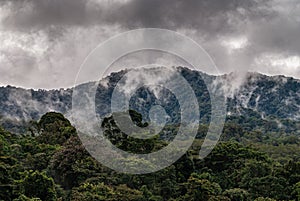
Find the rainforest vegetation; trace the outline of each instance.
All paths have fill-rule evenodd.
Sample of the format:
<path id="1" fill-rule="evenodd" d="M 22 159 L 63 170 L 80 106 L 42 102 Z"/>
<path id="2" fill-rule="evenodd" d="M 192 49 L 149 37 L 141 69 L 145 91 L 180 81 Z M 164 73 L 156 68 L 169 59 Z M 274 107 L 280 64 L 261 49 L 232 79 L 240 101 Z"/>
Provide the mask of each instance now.
<path id="1" fill-rule="evenodd" d="M 37 122 L 32 121 L 23 135 L 12 133 L 0 128 L 0 200 L 8 201 L 67 200 L 77 201 L 81 200 L 134 201 L 182 201 L 186 200 L 221 201 L 249 201 L 300 200 L 300 141 L 297 135 L 286 135 L 285 133 L 267 132 L 257 129 L 246 129 L 233 119 L 225 124 L 221 141 L 205 159 L 199 160 L 198 154 L 207 125 L 200 125 L 198 137 L 194 142 L 188 152 L 172 165 L 164 169 L 154 173 L 142 175 L 134 175 L 118 173 L 104 166 L 95 160 L 85 149 L 82 145 L 76 130 L 64 116 L 58 113 L 51 112 L 46 114 Z M 151 152 L 159 149 L 168 143 L 164 138 L 155 137 L 145 142 L 132 139 L 117 129 L 112 117 L 108 117 L 102 123 L 106 136 L 117 146 L 125 150 L 133 152 Z M 142 125 L 141 115 L 131 110 L 131 116 L 135 123 Z M 176 131 L 176 126 L 169 126 L 169 131 Z M 255 125 L 255 117 L 251 121 Z M 262 125 L 263 128 L 271 125 Z M 247 122 L 251 128 L 251 123 Z"/>

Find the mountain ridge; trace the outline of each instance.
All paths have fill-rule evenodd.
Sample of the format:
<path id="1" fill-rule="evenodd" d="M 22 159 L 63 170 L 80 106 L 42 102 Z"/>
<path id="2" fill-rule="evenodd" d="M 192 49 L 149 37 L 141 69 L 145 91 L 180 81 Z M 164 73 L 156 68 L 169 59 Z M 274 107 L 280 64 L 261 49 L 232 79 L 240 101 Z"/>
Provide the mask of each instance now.
<path id="1" fill-rule="evenodd" d="M 201 77 L 206 76 L 211 80 L 211 84 L 222 87 L 222 89 L 227 98 L 227 114 L 229 118 L 232 116 L 243 116 L 260 115 L 260 119 L 272 119 L 280 122 L 283 120 L 289 120 L 298 122 L 300 119 L 300 80 L 294 78 L 281 75 L 275 76 L 269 76 L 254 72 L 248 72 L 242 78 L 236 73 L 225 74 L 220 76 L 214 76 L 198 71 L 183 67 L 175 67 L 176 71 L 180 73 L 188 82 L 192 87 L 197 97 L 201 107 L 204 107 L 203 116 L 207 119 L 204 121 L 209 121 L 209 99 L 206 86 Z M 24 121 L 37 120 L 44 114 L 50 111 L 54 111 L 62 113 L 68 116 L 71 109 L 72 101 L 72 88 L 64 89 L 43 90 L 25 89 L 19 87 L 7 86 L 5 87 L 0 87 L 1 100 L 0 98 L 0 113 L 2 123 L 7 119 L 18 121 Z M 127 69 L 118 72 L 114 72 L 100 81 L 97 91 L 97 100 L 100 100 L 96 108 L 101 115 L 108 115 L 110 111 L 107 109 L 109 105 L 109 98 L 118 81 L 129 71 Z M 147 121 L 147 113 L 152 104 L 157 103 L 162 100 L 155 100 L 155 95 L 152 90 L 144 89 L 144 92 L 140 91 L 132 98 L 134 103 L 131 106 L 145 116 Z M 163 96 L 167 97 L 174 102 L 175 98 L 168 92 L 163 92 Z M 174 112 L 170 116 L 174 115 L 174 121 L 179 118 Z M 93 84 L 96 82 L 88 82 L 78 86 Z M 173 110 L 168 102 L 166 102 L 169 111 Z M 144 103 L 147 98 L 152 101 Z M 148 109 L 140 109 L 145 106 Z"/>

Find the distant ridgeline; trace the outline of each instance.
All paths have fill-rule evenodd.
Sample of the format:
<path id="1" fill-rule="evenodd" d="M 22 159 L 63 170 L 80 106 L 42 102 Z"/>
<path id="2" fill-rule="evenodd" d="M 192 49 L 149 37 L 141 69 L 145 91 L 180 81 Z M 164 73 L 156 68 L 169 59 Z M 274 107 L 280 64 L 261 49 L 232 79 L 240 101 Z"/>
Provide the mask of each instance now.
<path id="1" fill-rule="evenodd" d="M 209 93 L 202 77 L 206 77 L 211 85 L 221 89 L 227 98 L 227 125 L 236 124 L 248 131 L 273 132 L 280 133 L 300 134 L 300 80 L 295 79 L 282 76 L 268 76 L 256 73 L 248 73 L 242 78 L 233 73 L 221 76 L 212 76 L 186 68 L 179 67 L 175 70 L 180 73 L 188 82 L 194 91 L 199 103 L 200 117 L 200 123 L 205 126 L 209 123 L 211 106 Z M 9 86 L 5 87 L 0 87 L 0 122 L 3 127 L 9 130 L 16 132 L 22 131 L 30 120 L 37 120 L 45 113 L 51 111 L 56 111 L 61 113 L 68 117 L 72 104 L 72 89 L 48 90 L 29 90 Z M 142 114 L 144 121 L 149 121 L 149 111 L 152 106 L 158 104 L 164 107 L 168 116 L 167 124 L 172 125 L 177 125 L 180 121 L 180 107 L 174 94 L 164 88 L 151 88 L 146 86 L 137 90 L 130 100 L 130 108 Z M 118 82 L 128 71 L 128 69 L 112 74 L 99 82 L 98 89 L 96 95 L 96 112 L 101 116 L 108 116 L 110 113 L 110 98 L 114 89 Z M 91 82 L 78 86 L 83 89 L 89 85 L 94 83 Z M 136 80 L 140 79 L 139 76 L 130 79 Z"/>

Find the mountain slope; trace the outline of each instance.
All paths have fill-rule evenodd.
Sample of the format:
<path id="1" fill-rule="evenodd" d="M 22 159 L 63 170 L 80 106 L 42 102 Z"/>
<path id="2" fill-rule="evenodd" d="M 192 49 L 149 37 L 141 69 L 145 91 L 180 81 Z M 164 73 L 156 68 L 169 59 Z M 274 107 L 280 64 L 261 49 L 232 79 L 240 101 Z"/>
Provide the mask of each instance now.
<path id="1" fill-rule="evenodd" d="M 299 133 L 300 107 L 300 80 L 295 79 L 282 76 L 268 76 L 256 73 L 248 73 L 241 79 L 238 75 L 233 73 L 221 76 L 212 76 L 185 68 L 179 67 L 175 70 L 180 73 L 188 82 L 194 91 L 199 103 L 201 118 L 200 122 L 205 123 L 209 122 L 210 106 L 210 100 L 207 88 L 202 78 L 204 76 L 209 80 L 209 84 L 211 84 L 222 89 L 227 98 L 227 115 L 228 120 L 234 120 L 243 123 L 250 121 L 254 117 L 263 121 L 271 121 L 276 123 L 275 129 L 285 128 L 291 132 Z M 71 109 L 72 93 L 72 89 L 49 90 L 51 91 L 41 90 L 36 91 L 8 86 L 6 87 L 0 87 L 0 113 L 2 125 L 7 128 L 11 127 L 11 122 L 16 122 L 33 120 L 37 120 L 45 113 L 49 111 L 56 111 L 68 115 Z M 180 108 L 175 96 L 168 90 L 161 88 L 152 88 L 146 87 L 138 90 L 130 100 L 130 107 L 135 110 L 141 113 L 146 121 L 150 119 L 148 113 L 151 106 L 158 104 L 163 106 L 169 116 L 169 123 L 178 123 L 180 120 Z M 110 114 L 110 98 L 113 91 L 118 82 L 129 70 L 124 70 L 111 75 L 100 81 L 96 95 L 96 110 L 99 115 L 104 116 Z M 134 83 L 138 82 L 140 78 L 139 73 L 137 76 L 130 81 Z M 83 88 L 93 83 L 88 83 L 78 86 Z M 154 68 L 149 70 L 155 71 Z"/>

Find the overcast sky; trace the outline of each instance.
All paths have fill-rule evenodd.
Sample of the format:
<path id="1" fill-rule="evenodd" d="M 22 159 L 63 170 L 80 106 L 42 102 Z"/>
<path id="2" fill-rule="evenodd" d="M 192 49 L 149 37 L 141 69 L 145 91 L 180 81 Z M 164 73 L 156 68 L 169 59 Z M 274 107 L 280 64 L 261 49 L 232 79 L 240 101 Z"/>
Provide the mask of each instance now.
<path id="1" fill-rule="evenodd" d="M 294 0 L 144 0 L 17 0 L 0 0 L 0 85 L 14 85 L 29 88 L 54 88 L 69 87 L 73 85 L 75 77 L 80 65 L 88 54 L 92 50 L 101 42 L 119 33 L 133 29 L 149 27 L 170 29 L 189 36 L 203 46 L 212 57 L 222 73 L 234 71 L 254 71 L 274 75 L 280 74 L 300 78 L 300 0 Z"/>

